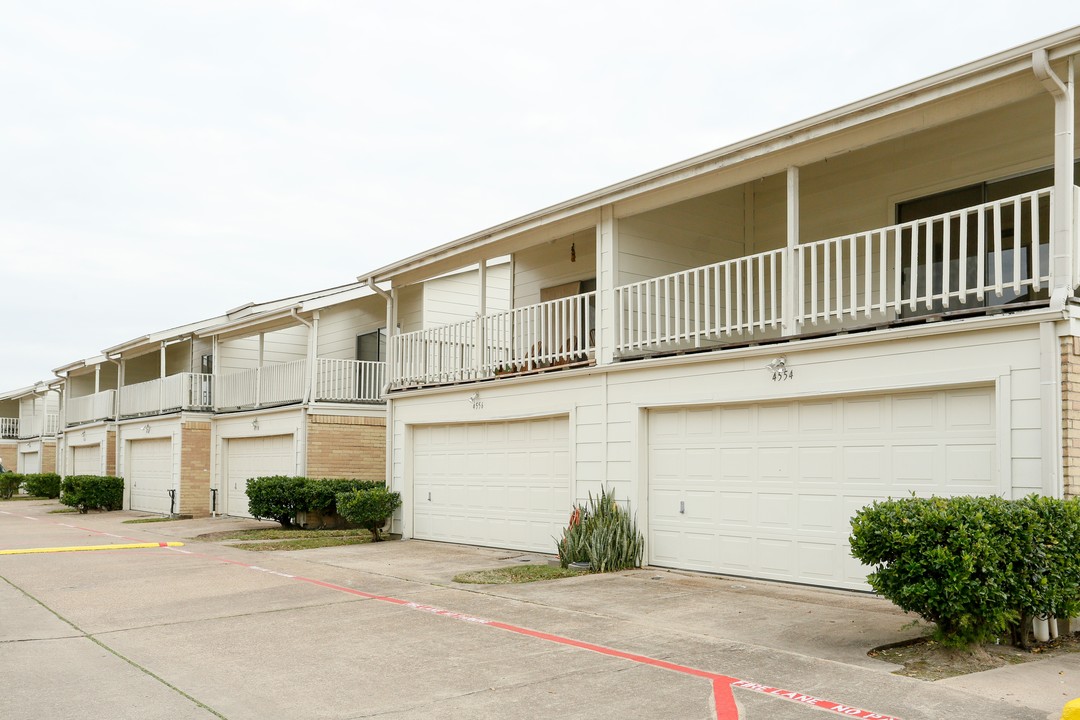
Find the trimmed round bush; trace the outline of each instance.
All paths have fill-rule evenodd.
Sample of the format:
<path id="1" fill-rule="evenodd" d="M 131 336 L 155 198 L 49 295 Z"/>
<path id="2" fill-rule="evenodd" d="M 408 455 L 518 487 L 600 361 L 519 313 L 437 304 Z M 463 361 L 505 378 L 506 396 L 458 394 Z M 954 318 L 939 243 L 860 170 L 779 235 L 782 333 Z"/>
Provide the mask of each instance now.
<path id="1" fill-rule="evenodd" d="M 392 516 L 395 510 L 401 506 L 400 494 L 389 490 L 379 484 L 379 486 L 339 494 L 336 501 L 338 513 L 348 521 L 371 532 L 373 542 L 381 542 L 380 530 Z"/>
<path id="2" fill-rule="evenodd" d="M 91 510 L 118 510 L 122 508 L 124 482 L 123 478 L 112 476 L 103 476 L 84 475 L 65 477 L 62 482 L 60 499 L 63 504 L 77 508 L 79 512 L 84 514 Z"/>

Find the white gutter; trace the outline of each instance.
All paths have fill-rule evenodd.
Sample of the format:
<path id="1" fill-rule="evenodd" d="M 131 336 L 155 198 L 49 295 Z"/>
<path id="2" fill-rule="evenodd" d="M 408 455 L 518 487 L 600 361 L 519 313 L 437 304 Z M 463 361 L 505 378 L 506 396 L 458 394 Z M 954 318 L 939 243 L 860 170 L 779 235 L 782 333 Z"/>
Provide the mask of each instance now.
<path id="1" fill-rule="evenodd" d="M 1050 66 L 1050 59 L 1046 48 L 1039 48 L 1031 54 L 1032 71 L 1055 101 L 1054 202 L 1052 222 L 1054 255 L 1052 261 L 1054 284 L 1051 293 L 1051 309 L 1061 310 L 1073 292 L 1076 282 L 1073 265 L 1074 161 L 1073 135 L 1074 131 L 1073 91 L 1074 85 L 1074 57 L 1068 57 L 1068 72 L 1067 81 L 1062 81 Z"/>

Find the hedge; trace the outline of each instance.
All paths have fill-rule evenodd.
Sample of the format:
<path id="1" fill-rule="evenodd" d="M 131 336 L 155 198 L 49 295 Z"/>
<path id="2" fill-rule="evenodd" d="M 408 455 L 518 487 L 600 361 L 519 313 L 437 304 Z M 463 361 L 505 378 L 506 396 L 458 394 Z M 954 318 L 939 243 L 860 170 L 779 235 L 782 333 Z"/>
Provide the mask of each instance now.
<path id="1" fill-rule="evenodd" d="M 246 489 L 249 511 L 254 517 L 275 520 L 286 528 L 291 527 L 296 514 L 302 512 L 318 512 L 324 515 L 331 515 L 337 512 L 337 497 L 341 493 L 380 487 L 384 484 L 380 481 L 327 478 L 309 478 L 301 476 L 270 476 L 248 479 Z"/>
<path id="2" fill-rule="evenodd" d="M 122 509 L 124 482 L 123 478 L 112 476 L 78 475 L 64 477 L 62 482 L 60 499 L 63 504 L 76 508 L 85 515 L 90 509 L 112 510 Z"/>
<path id="3" fill-rule="evenodd" d="M 23 476 L 16 473 L 2 473 L 0 476 L 0 500 L 9 500 L 14 496 L 23 482 Z"/>
<path id="4" fill-rule="evenodd" d="M 61 479 L 59 475 L 54 473 L 24 474 L 23 477 L 24 487 L 28 495 L 39 497 L 43 497 L 55 499 L 60 497 L 61 489 Z"/>
<path id="5" fill-rule="evenodd" d="M 867 579 L 873 589 L 906 611 L 914 612 L 936 625 L 935 637 L 946 645 L 957 646 L 988 641 L 1008 635 L 1014 644 L 1029 648 L 1031 619 L 1042 614 L 1063 618 L 1080 615 L 1080 531 L 1080 498 L 1067 501 L 1035 496 L 1013 501 L 996 497 L 908 498 L 875 502 L 852 517 L 851 555 L 873 568 Z"/>

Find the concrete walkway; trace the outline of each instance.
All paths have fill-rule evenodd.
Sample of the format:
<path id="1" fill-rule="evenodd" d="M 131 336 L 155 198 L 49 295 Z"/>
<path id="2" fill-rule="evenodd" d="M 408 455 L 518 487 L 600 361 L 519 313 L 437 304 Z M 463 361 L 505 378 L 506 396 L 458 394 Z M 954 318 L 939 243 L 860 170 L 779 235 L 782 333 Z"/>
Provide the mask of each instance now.
<path id="1" fill-rule="evenodd" d="M 0 502 L 0 548 L 182 540 L 185 553 L 166 549 L 0 556 L 0 673 L 22 680 L 0 697 L 0 717 L 159 717 L 292 718 L 721 717 L 708 680 L 676 668 L 724 675 L 803 694 L 803 704 L 736 686 L 733 705 L 741 719 L 824 717 L 805 697 L 821 698 L 893 718 L 1057 718 L 1065 701 L 1080 694 L 1080 667 L 1072 658 L 1043 660 L 934 683 L 891 675 L 895 666 L 866 657 L 869 648 L 918 635 L 893 605 L 873 596 L 652 569 L 507 586 L 458 585 L 451 580 L 459 571 L 547 560 L 545 556 L 414 541 L 291 552 L 254 553 L 193 539 L 202 533 L 261 525 L 246 520 L 214 519 L 133 525 L 120 524 L 139 513 L 48 515 L 54 504 Z M 33 667 L 57 668 L 49 673 L 26 672 Z M 607 655 L 582 644 L 613 650 Z"/>

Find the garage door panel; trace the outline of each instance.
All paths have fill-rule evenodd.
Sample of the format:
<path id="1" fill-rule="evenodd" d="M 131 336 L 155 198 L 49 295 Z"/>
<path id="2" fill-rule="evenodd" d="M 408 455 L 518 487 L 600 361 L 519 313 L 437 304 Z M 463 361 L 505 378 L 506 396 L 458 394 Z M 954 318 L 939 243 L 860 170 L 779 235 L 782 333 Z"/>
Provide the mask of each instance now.
<path id="1" fill-rule="evenodd" d="M 414 428 L 413 436 L 414 534 L 417 538 L 550 552 L 570 512 L 568 417 L 522 421 Z M 451 455 L 460 458 L 460 462 L 446 462 Z"/>
<path id="2" fill-rule="evenodd" d="M 295 445 L 293 435 L 273 435 L 264 437 L 232 438 L 225 440 L 226 485 L 227 506 L 226 511 L 229 515 L 251 517 L 246 493 L 247 479 L 282 475 L 291 476 L 296 474 Z"/>
<path id="3" fill-rule="evenodd" d="M 88 446 L 78 446 L 72 448 L 72 474 L 77 475 L 98 475 L 101 471 L 100 455 L 101 455 L 100 445 L 92 445 Z"/>
<path id="4" fill-rule="evenodd" d="M 994 493 L 998 492 L 997 438 L 993 387 L 963 389 L 711 408 L 712 436 L 679 437 L 676 429 L 689 427 L 691 414 L 700 429 L 707 409 L 666 409 L 649 414 L 649 499 L 650 563 L 702 570 L 704 538 L 711 535 L 714 551 L 712 571 L 863 589 L 867 570 L 848 556 L 849 518 L 873 501 L 893 497 Z M 707 487 L 715 492 L 711 503 L 704 500 Z M 688 512 L 677 512 L 684 501 Z"/>
<path id="5" fill-rule="evenodd" d="M 168 491 L 173 487 L 173 456 L 172 439 L 167 437 L 129 441 L 128 446 L 128 466 L 126 474 L 130 487 L 130 509 L 166 514 L 170 511 L 172 504 Z"/>
<path id="6" fill-rule="evenodd" d="M 39 452 L 21 452 L 19 455 L 19 461 L 18 469 L 23 474 L 36 474 L 41 472 L 41 460 Z"/>

